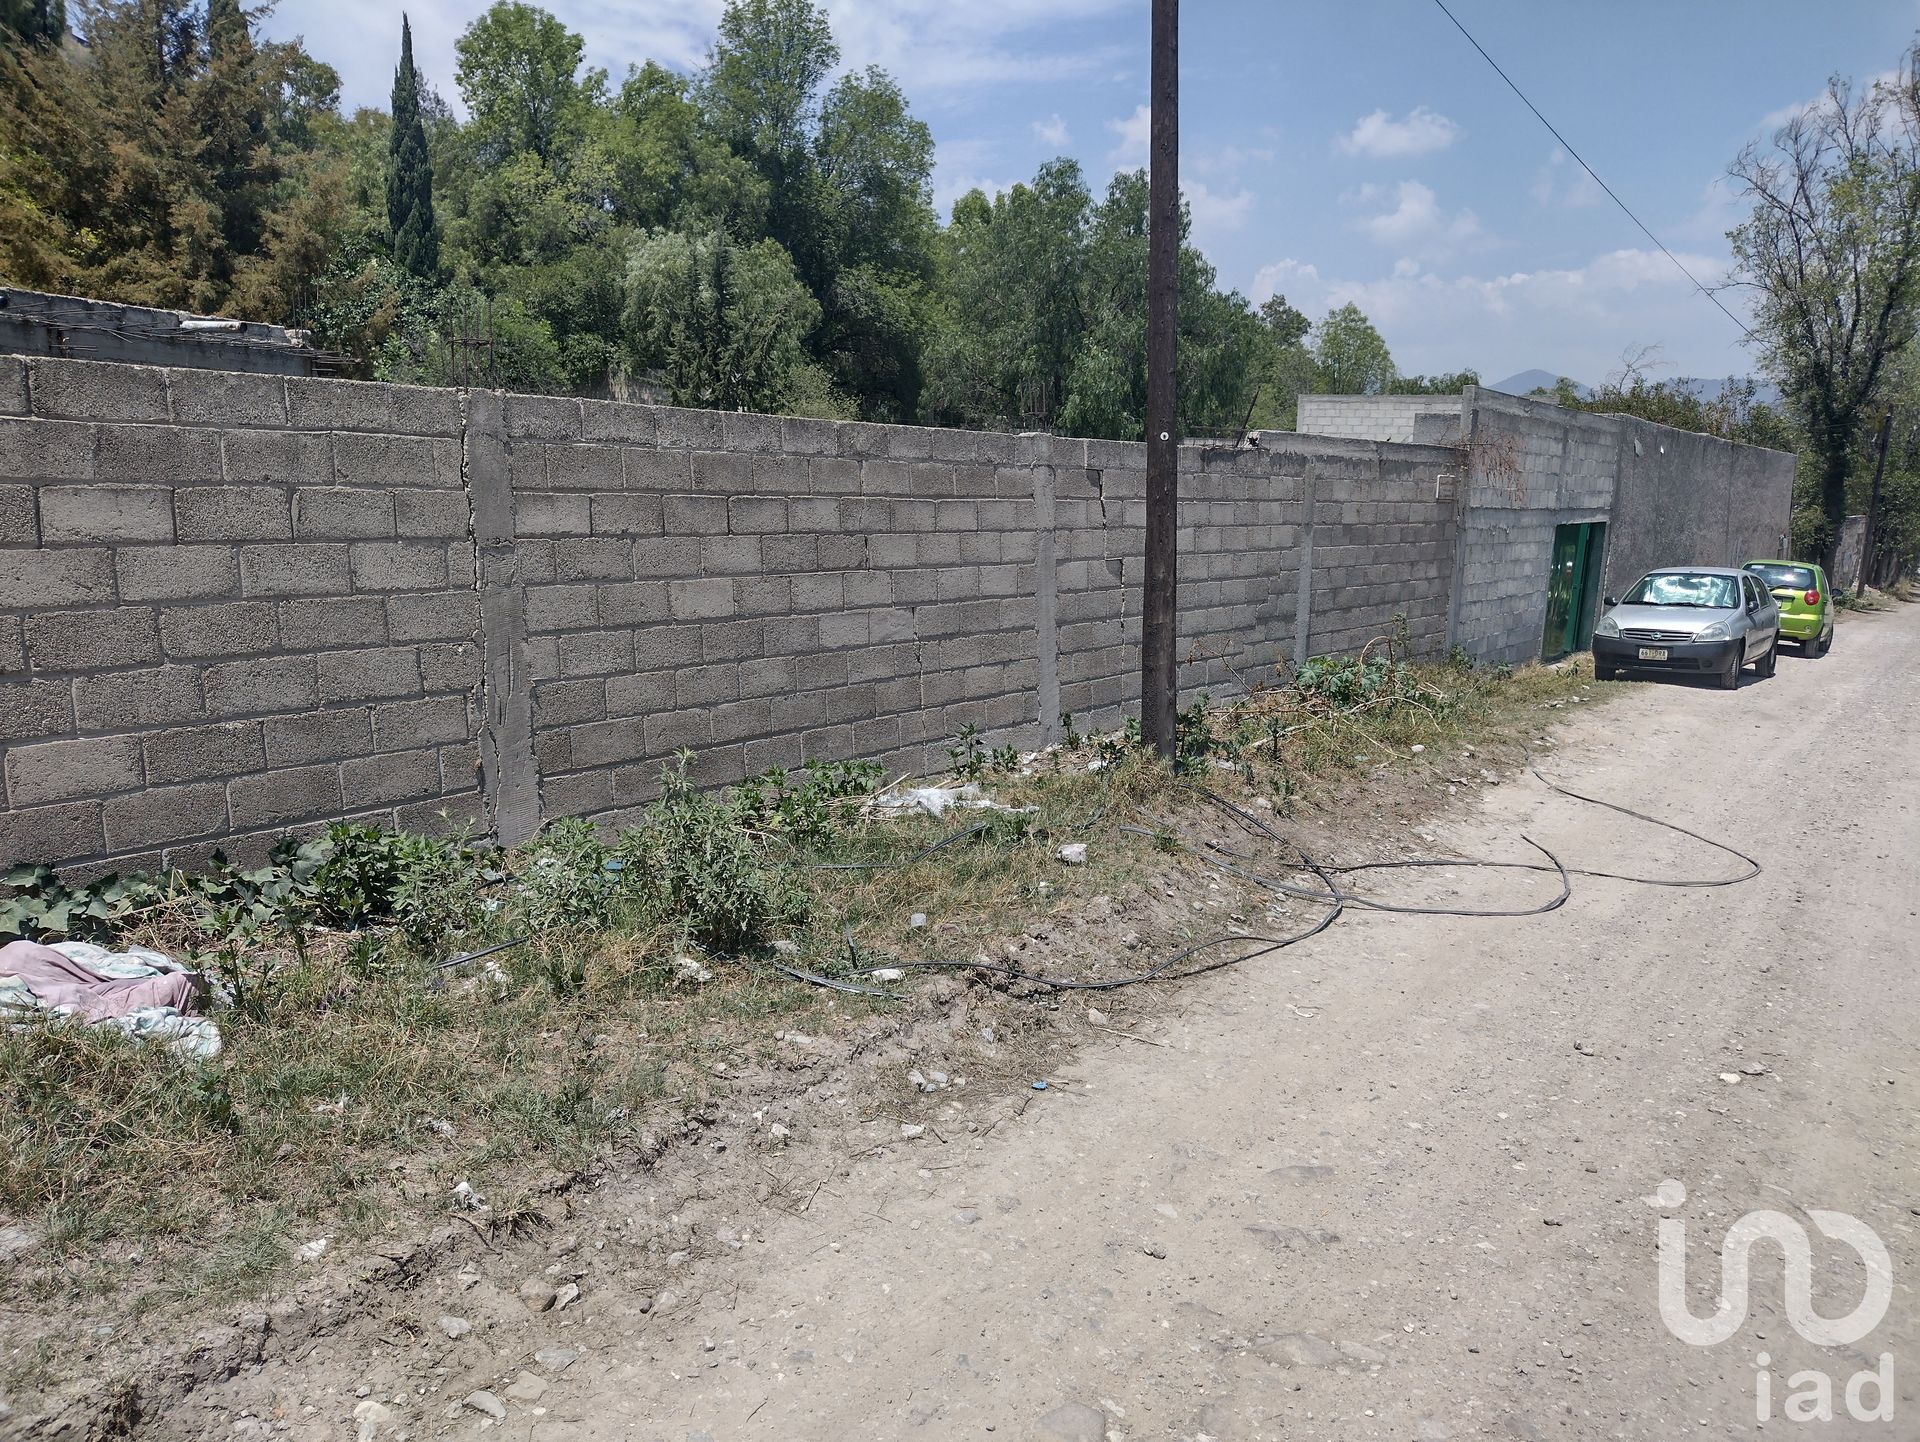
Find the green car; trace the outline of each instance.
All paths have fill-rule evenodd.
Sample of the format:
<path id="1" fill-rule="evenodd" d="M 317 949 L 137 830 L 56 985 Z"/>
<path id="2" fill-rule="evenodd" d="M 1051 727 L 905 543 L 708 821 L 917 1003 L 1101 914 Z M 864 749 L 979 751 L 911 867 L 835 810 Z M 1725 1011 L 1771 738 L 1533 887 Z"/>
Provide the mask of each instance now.
<path id="1" fill-rule="evenodd" d="M 1781 638 L 1797 642 L 1803 654 L 1811 658 L 1823 657 L 1832 646 L 1835 625 L 1834 607 L 1824 570 L 1817 565 L 1777 560 L 1758 560 L 1745 563 L 1745 569 L 1756 574 L 1768 588 L 1778 603 L 1780 612 L 1779 631 Z"/>

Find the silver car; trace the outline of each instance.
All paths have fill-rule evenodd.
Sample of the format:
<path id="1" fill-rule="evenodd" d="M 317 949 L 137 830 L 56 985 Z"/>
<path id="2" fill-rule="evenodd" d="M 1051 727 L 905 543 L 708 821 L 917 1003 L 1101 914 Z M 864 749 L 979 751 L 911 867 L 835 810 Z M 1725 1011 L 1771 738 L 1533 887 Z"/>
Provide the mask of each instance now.
<path id="1" fill-rule="evenodd" d="M 1607 596 L 1603 603 L 1607 609 L 1593 630 L 1595 679 L 1607 680 L 1623 669 L 1712 675 L 1723 689 L 1736 689 L 1743 667 L 1752 662 L 1759 677 L 1772 677 L 1777 663 L 1780 611 L 1769 591 L 1752 573 L 1733 568 L 1679 567 L 1648 572 L 1619 601 Z"/>

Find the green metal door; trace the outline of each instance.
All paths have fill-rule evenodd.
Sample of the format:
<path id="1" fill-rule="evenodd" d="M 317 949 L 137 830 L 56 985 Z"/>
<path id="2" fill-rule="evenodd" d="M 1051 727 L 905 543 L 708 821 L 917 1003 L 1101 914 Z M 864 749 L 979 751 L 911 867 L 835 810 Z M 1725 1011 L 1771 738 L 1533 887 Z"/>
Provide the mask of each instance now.
<path id="1" fill-rule="evenodd" d="M 1543 660 L 1552 661 L 1589 647 L 1604 548 L 1605 523 L 1577 523 L 1556 527 L 1548 584 L 1546 615 L 1542 651 Z"/>

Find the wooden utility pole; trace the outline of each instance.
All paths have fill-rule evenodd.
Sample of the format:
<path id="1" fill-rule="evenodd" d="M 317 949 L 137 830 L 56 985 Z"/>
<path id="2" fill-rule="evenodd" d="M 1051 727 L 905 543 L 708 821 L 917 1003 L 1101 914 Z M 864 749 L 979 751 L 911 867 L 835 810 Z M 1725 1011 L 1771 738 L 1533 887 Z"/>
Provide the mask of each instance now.
<path id="1" fill-rule="evenodd" d="M 1873 560 L 1876 524 L 1881 497 L 1884 470 L 1889 443 L 1893 412 L 1890 405 L 1883 417 L 1878 437 L 1876 466 L 1866 519 L 1860 568 L 1855 594 L 1857 600 L 1864 594 Z"/>
<path id="2" fill-rule="evenodd" d="M 1178 137 L 1178 0 L 1151 0 L 1149 259 L 1147 370 L 1147 465 L 1142 657 L 1142 732 L 1144 741 L 1166 760 L 1175 756 L 1178 479 L 1176 356 L 1179 226 Z"/>

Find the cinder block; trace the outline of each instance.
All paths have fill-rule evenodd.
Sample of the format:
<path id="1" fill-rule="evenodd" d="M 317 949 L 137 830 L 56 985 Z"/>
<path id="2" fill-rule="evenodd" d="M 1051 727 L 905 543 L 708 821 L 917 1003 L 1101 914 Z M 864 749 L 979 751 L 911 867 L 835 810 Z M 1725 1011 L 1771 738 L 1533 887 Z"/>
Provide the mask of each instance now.
<path id="1" fill-rule="evenodd" d="M 30 384 L 34 412 L 42 417 L 91 421 L 168 422 L 169 414 L 165 371 L 155 367 L 36 357 L 29 362 Z"/>
<path id="2" fill-rule="evenodd" d="M 294 535 L 302 539 L 336 539 L 347 540 L 392 537 L 395 532 L 393 496 L 384 491 L 346 488 L 302 489 L 295 491 L 293 509 Z"/>
<path id="3" fill-rule="evenodd" d="M 698 495 L 694 496 L 667 496 L 664 503 L 664 525 L 668 535 L 693 535 L 726 534 L 728 529 L 728 500 L 725 496 Z"/>
<path id="4" fill-rule="evenodd" d="M 316 658 L 321 698 L 329 703 L 413 695 L 423 691 L 419 653 L 411 647 L 387 648 L 322 653 Z"/>
<path id="5" fill-rule="evenodd" d="M 419 648 L 419 665 L 423 688 L 428 693 L 451 691 L 468 691 L 480 686 L 482 659 L 480 647 L 472 643 L 424 643 Z"/>
<path id="6" fill-rule="evenodd" d="M 471 728 L 466 698 L 458 695 L 444 695 L 412 700 L 382 703 L 374 707 L 372 720 L 375 749 L 392 751 L 425 745 L 442 745 L 469 740 Z M 549 683 L 550 686 L 577 683 Z"/>
<path id="7" fill-rule="evenodd" d="M 546 446 L 545 466 L 547 487 L 559 490 L 619 491 L 624 483 L 624 469 L 621 449 L 615 445 L 556 445 Z"/>
<path id="8" fill-rule="evenodd" d="M 16 803 L 12 809 L 0 810 L 0 865 L 39 862 L 58 864 L 101 853 L 105 849 L 101 821 L 101 804 L 97 799 L 42 807 L 27 808 Z"/>
<path id="9" fill-rule="evenodd" d="M 657 495 L 621 494 L 617 495 L 596 495 L 591 498 L 591 531 L 597 535 L 624 536 L 659 536 L 664 528 L 662 499 Z"/>
<path id="10" fill-rule="evenodd" d="M 628 489 L 653 491 L 686 490 L 692 483 L 690 454 L 685 450 L 630 446 L 623 449 L 625 485 Z"/>
<path id="11" fill-rule="evenodd" d="M 131 546 L 117 551 L 115 559 L 120 597 L 127 601 L 171 601 L 214 598 L 236 595 L 239 589 L 237 560 L 232 547 L 195 545 Z"/>
<path id="12" fill-rule="evenodd" d="M 693 483 L 697 490 L 712 495 L 726 495 L 750 493 L 754 490 L 754 475 L 751 456 L 745 454 L 697 451 L 692 456 Z"/>
<path id="13" fill-rule="evenodd" d="M 280 643 L 289 650 L 302 651 L 334 650 L 367 645 L 384 645 L 388 640 L 386 600 L 380 596 L 322 597 L 282 602 L 277 606 Z"/>
<path id="14" fill-rule="evenodd" d="M 180 485 L 220 481 L 224 475 L 219 432 L 162 425 L 127 425 L 105 424 L 98 426 L 94 473 L 99 480 Z"/>
<path id="15" fill-rule="evenodd" d="M 160 614 L 160 631 L 163 649 L 169 657 L 192 659 L 204 657 L 238 655 L 273 649 L 276 634 L 272 607 L 267 603 L 245 602 L 201 607 L 164 609 Z"/>
<path id="16" fill-rule="evenodd" d="M 337 433 L 332 436 L 333 477 L 338 483 L 387 489 L 457 487 L 461 483 L 459 450 L 455 443 L 418 435 L 392 435 Z"/>
<path id="17" fill-rule="evenodd" d="M 651 446 L 654 442 L 656 433 L 654 408 L 640 404 L 589 400 L 582 403 L 582 437 L 589 441 L 609 441 Z"/>
<path id="18" fill-rule="evenodd" d="M 0 546 L 36 546 L 40 540 L 33 487 L 25 485 L 0 485 Z"/>
<path id="19" fill-rule="evenodd" d="M 81 797 L 94 797 L 139 786 L 142 779 L 139 742 L 129 736 L 109 736 L 76 740 L 51 741 L 9 748 L 4 767 L 9 807 L 29 807 Z"/>
<path id="20" fill-rule="evenodd" d="M 176 368 L 166 372 L 172 418 L 176 424 L 227 427 L 284 427 L 287 421 L 285 379 L 277 375 L 259 375 Z"/>
<path id="21" fill-rule="evenodd" d="M 197 781 L 208 776 L 247 776 L 267 764 L 267 754 L 261 745 L 258 722 L 250 720 L 214 726 L 189 726 L 175 732 L 157 732 L 143 738 L 148 785 L 166 785 L 172 781 Z"/>
<path id="22" fill-rule="evenodd" d="M 362 706 L 345 709 L 316 711 L 305 715 L 267 718 L 263 724 L 266 764 L 274 766 L 300 765 L 365 754 L 374 747 L 368 709 Z"/>
<path id="23" fill-rule="evenodd" d="M 173 787 L 153 788 L 107 799 L 102 810 L 106 849 L 114 852 L 217 835 L 227 830 L 227 787 L 220 781 Z"/>
<path id="24" fill-rule="evenodd" d="M 702 619 L 732 616 L 735 604 L 732 580 L 722 577 L 671 581 L 669 585 L 670 613 L 677 619 Z"/>
<path id="25" fill-rule="evenodd" d="M 352 580 L 347 545 L 332 543 L 296 543 L 244 546 L 240 553 L 241 592 L 245 596 L 325 596 L 347 592 Z"/>
<path id="26" fill-rule="evenodd" d="M 597 587 L 597 624 L 612 627 L 633 626 L 666 619 L 671 615 L 666 582 L 658 581 L 635 581 Z"/>
<path id="27" fill-rule="evenodd" d="M 516 535 L 583 536 L 591 533 L 591 499 L 586 495 L 519 491 L 514 496 L 515 526 Z"/>
<path id="28" fill-rule="evenodd" d="M 75 729 L 70 685 L 66 681 L 53 679 L 19 680 L 0 679 L 0 737 L 9 742 L 65 733 Z"/>
<path id="29" fill-rule="evenodd" d="M 436 794 L 440 788 L 440 770 L 437 750 L 430 748 L 350 759 L 341 764 L 342 798 L 348 808 L 410 800 Z"/>
<path id="30" fill-rule="evenodd" d="M 729 502 L 729 515 L 730 529 L 737 535 L 785 532 L 788 524 L 788 502 L 783 498 L 736 496 Z"/>
<path id="31" fill-rule="evenodd" d="M 502 398 L 502 415 L 506 436 L 515 439 L 527 438 L 552 441 L 578 441 L 582 434 L 581 400 L 569 397 L 549 397 L 509 394 Z"/>
<path id="32" fill-rule="evenodd" d="M 209 666 L 203 675 L 207 709 L 210 715 L 227 717 L 309 709 L 317 702 L 315 660 L 309 656 L 285 656 L 281 657 L 256 657 Z"/>
<path id="33" fill-rule="evenodd" d="M 26 358 L 18 356 L 0 356 L 0 415 L 25 416 L 29 409 L 27 384 Z"/>
<path id="34" fill-rule="evenodd" d="M 472 592 L 445 592 L 393 596 L 387 601 L 388 633 L 395 642 L 462 639 L 476 636 L 479 627 L 478 596 Z"/>
<path id="35" fill-rule="evenodd" d="M 290 498 L 282 491 L 250 486 L 181 489 L 173 494 L 174 530 L 180 542 L 267 541 L 290 539 L 292 534 Z"/>
<path id="36" fill-rule="evenodd" d="M 76 678 L 72 684 L 75 725 L 80 732 L 122 729 L 131 726 L 171 725 L 198 719 L 205 713 L 199 669 L 187 666 L 163 666 L 147 669 Z"/>
<path id="37" fill-rule="evenodd" d="M 625 631 L 596 631 L 561 635 L 557 640 L 557 655 L 560 674 L 569 677 L 606 674 L 631 668 L 632 662 L 632 634 Z"/>
<path id="38" fill-rule="evenodd" d="M 304 819 L 336 817 L 343 809 L 338 770 L 333 764 L 276 770 L 234 780 L 227 788 L 232 825 L 237 829 L 282 824 Z"/>
<path id="39" fill-rule="evenodd" d="M 597 625 L 596 587 L 590 585 L 530 586 L 525 592 L 524 613 L 527 626 L 531 631 L 542 632 L 589 629 Z"/>
<path id="40" fill-rule="evenodd" d="M 110 611 L 41 612 L 26 618 L 26 646 L 30 664 L 35 670 L 82 671 L 147 664 L 161 659 L 155 613 L 147 608 L 124 607 Z"/>
<path id="41" fill-rule="evenodd" d="M 353 545 L 351 556 L 351 576 L 353 589 L 360 591 L 417 591 L 440 589 L 448 584 L 448 554 L 446 546 L 416 542 L 368 542 Z"/>
<path id="42" fill-rule="evenodd" d="M 273 484 L 327 486 L 333 481 L 332 439 L 326 432 L 228 431 L 221 434 L 224 478 L 231 485 Z"/>
<path id="43" fill-rule="evenodd" d="M 624 538 L 610 537 L 574 538 L 555 546 L 555 571 L 557 579 L 564 581 L 591 580 L 624 580 L 632 577 L 631 543 Z"/>
<path id="44" fill-rule="evenodd" d="M 172 538 L 171 492 L 166 488 L 100 485 L 44 487 L 40 491 L 41 528 L 45 544 L 121 541 L 163 542 Z"/>
<path id="45" fill-rule="evenodd" d="M 96 476 L 97 427 L 90 424 L 32 419 L 0 420 L 0 478 L 88 481 Z"/>
<path id="46" fill-rule="evenodd" d="M 701 569 L 710 576 L 728 576 L 758 573 L 762 568 L 762 537 L 729 535 L 706 537 L 699 542 Z"/>
<path id="47" fill-rule="evenodd" d="M 460 392 L 450 388 L 430 388 L 316 378 L 289 378 L 285 381 L 290 425 L 298 429 L 345 431 L 382 431 L 411 436 L 458 437 L 464 420 Z"/>
<path id="48" fill-rule="evenodd" d="M 659 447 L 669 449 L 714 450 L 723 444 L 721 414 L 716 412 L 668 407 L 656 408 L 656 440 Z"/>
<path id="49" fill-rule="evenodd" d="M 396 534 L 405 537 L 428 537 L 448 540 L 468 536 L 472 527 L 469 500 L 463 492 L 413 490 L 394 492 Z"/>
<path id="50" fill-rule="evenodd" d="M 0 608 L 28 611 L 49 607 L 109 603 L 115 599 L 111 553 L 106 550 L 8 550 L 0 550 Z"/>

